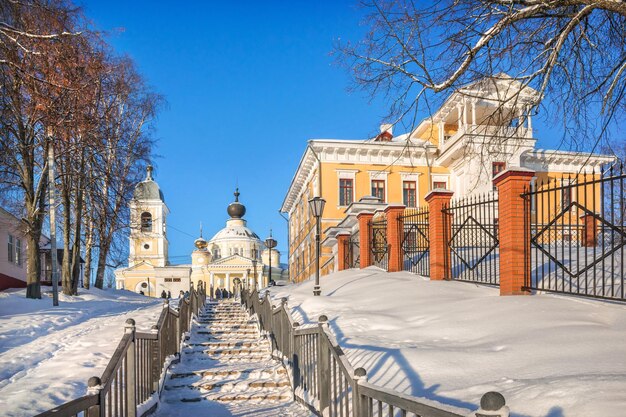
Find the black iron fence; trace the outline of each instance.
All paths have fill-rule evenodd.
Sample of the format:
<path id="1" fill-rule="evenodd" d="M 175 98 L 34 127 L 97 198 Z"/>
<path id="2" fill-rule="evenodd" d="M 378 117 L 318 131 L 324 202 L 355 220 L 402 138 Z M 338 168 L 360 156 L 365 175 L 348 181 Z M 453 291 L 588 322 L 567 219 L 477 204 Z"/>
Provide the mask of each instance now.
<path id="1" fill-rule="evenodd" d="M 354 232 L 346 242 L 345 240 L 344 257 L 344 261 L 347 268 L 360 268 L 360 254 L 359 235 L 359 231 Z"/>
<path id="2" fill-rule="evenodd" d="M 387 222 L 385 218 L 377 220 L 375 219 L 368 223 L 370 242 L 370 250 L 372 258 L 372 264 L 388 271 L 388 262 L 389 250 L 387 240 Z"/>
<path id="3" fill-rule="evenodd" d="M 540 182 L 526 191 L 523 195 L 526 200 L 525 208 L 529 245 L 526 257 L 528 275 L 525 282 L 528 289 L 573 294 L 592 297 L 625 300 L 625 260 L 626 230 L 624 185 L 626 177 L 622 166 L 601 174 L 585 174 Z"/>
<path id="4" fill-rule="evenodd" d="M 421 207 L 423 208 L 407 209 L 404 214 L 400 217 L 399 226 L 403 229 L 399 231 L 401 238 L 401 247 L 403 255 L 403 270 L 409 271 L 424 276 L 430 276 L 430 265 L 429 250 L 430 246 L 429 237 L 429 212 L 428 207 Z"/>
<path id="5" fill-rule="evenodd" d="M 460 280 L 495 285 L 499 285 L 499 251 L 498 228 L 498 194 L 494 192 L 489 194 L 474 196 L 452 201 L 449 205 L 442 210 L 445 224 L 444 230 L 446 235 L 444 237 L 450 252 L 450 256 L 445 258 L 447 262 L 446 269 L 451 274 L 450 278 Z"/>

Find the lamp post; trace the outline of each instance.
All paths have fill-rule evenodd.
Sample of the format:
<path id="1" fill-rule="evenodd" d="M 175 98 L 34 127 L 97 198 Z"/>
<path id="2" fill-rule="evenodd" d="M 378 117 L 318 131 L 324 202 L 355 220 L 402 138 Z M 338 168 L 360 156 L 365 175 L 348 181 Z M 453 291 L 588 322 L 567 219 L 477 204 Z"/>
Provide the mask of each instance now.
<path id="1" fill-rule="evenodd" d="M 320 197 L 315 197 L 309 200 L 309 204 L 310 210 L 315 218 L 316 222 L 316 230 L 315 241 L 316 245 L 315 280 L 315 284 L 313 292 L 314 296 L 321 296 L 320 280 L 319 282 L 320 276 L 320 219 L 324 210 L 324 206 L 326 201 Z"/>
<path id="2" fill-rule="evenodd" d="M 272 232 L 270 228 L 270 236 L 265 240 L 265 244 L 266 246 L 269 250 L 268 259 L 269 257 L 269 271 L 268 282 L 268 286 L 270 286 L 272 282 L 272 252 L 273 248 L 277 246 L 277 242 L 272 236 Z"/>
<path id="3" fill-rule="evenodd" d="M 253 288 L 256 289 L 257 289 L 257 260 L 256 258 L 252 260 L 253 270 Z"/>
<path id="4" fill-rule="evenodd" d="M 54 155 L 54 149 L 51 130 L 49 128 L 47 133 L 48 137 L 48 178 L 49 186 L 48 190 L 49 194 L 49 209 L 50 231 L 50 243 L 51 265 L 51 278 L 53 290 L 53 306 L 59 306 L 58 289 L 58 282 L 59 282 L 56 233 L 56 212 L 55 195 L 56 191 L 55 187 L 54 164 L 55 160 Z"/>

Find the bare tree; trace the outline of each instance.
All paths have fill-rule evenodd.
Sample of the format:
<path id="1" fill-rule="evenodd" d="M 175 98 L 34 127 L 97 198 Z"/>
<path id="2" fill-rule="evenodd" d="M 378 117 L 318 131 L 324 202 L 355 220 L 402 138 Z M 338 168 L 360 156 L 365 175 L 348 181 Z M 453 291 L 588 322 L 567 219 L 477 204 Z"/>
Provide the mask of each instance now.
<path id="1" fill-rule="evenodd" d="M 626 3 L 618 0 L 526 0 L 496 1 L 444 0 L 431 3 L 420 3 L 409 0 L 372 0 L 364 3 L 367 13 L 366 23 L 369 29 L 363 40 L 355 44 L 341 42 L 337 47 L 341 62 L 352 71 L 357 88 L 364 88 L 373 95 L 384 95 L 390 100 L 392 121 L 414 127 L 416 114 L 430 113 L 431 106 L 441 102 L 449 93 L 484 77 L 505 73 L 521 83 L 537 90 L 548 117 L 563 123 L 565 143 L 572 148 L 595 149 L 606 136 L 607 129 L 618 120 L 623 120 L 626 108 Z"/>
<path id="2" fill-rule="evenodd" d="M 128 200 L 152 152 L 152 122 L 162 99 L 147 87 L 129 59 L 115 57 L 99 34 L 91 30 L 80 10 L 66 0 L 0 0 L 0 156 L 0 187 L 13 197 L 23 198 L 23 221 L 27 236 L 27 297 L 40 298 L 40 273 L 39 242 L 46 213 L 47 153 L 50 146 L 55 150 L 58 175 L 53 179 L 60 192 L 61 224 L 64 253 L 61 269 L 64 292 L 69 295 L 77 293 L 81 252 L 84 241 L 86 258 L 85 279 L 88 287 L 94 251 L 97 256 L 96 285 L 102 289 L 105 273 L 110 267 L 111 247 L 123 229 L 128 227 Z"/>
<path id="3" fill-rule="evenodd" d="M 147 87 L 129 59 L 121 59 L 114 63 L 114 68 L 107 80 L 104 114 L 99 137 L 106 145 L 93 163 L 95 192 L 91 195 L 91 201 L 94 205 L 95 219 L 94 223 L 98 244 L 98 254 L 95 285 L 98 289 L 103 287 L 109 252 L 116 235 L 122 230 L 127 229 L 129 224 L 128 205 L 135 185 L 141 178 L 143 168 L 149 161 L 153 144 L 151 127 L 162 99 L 159 95 L 152 93 Z"/>
<path id="4" fill-rule="evenodd" d="M 47 176 L 45 157 L 49 143 L 46 137 L 45 130 L 59 121 L 50 118 L 51 111 L 59 98 L 59 93 L 76 87 L 65 83 L 59 78 L 67 64 L 57 52 L 69 40 L 80 35 L 74 30 L 81 18 L 80 12 L 62 1 L 33 1 L 0 1 L 0 129 L 2 133 L 0 140 L 0 168 L 4 185 L 18 191 L 23 200 L 23 214 L 22 221 L 25 230 L 27 247 L 27 298 L 40 298 L 40 271 L 39 242 L 45 215 L 45 200 Z"/>

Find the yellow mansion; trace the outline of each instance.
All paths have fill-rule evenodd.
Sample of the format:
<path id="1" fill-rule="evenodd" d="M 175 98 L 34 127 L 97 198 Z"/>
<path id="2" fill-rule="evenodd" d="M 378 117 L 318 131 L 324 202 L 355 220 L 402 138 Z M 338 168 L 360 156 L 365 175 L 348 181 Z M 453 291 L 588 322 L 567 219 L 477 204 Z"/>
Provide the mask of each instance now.
<path id="1" fill-rule="evenodd" d="M 530 169 L 536 173 L 533 182 L 538 183 L 550 179 L 561 181 L 574 181 L 579 175 L 597 172 L 602 165 L 613 161 L 613 157 L 586 153 L 536 149 L 536 140 L 532 125 L 532 110 L 539 94 L 502 73 L 479 81 L 453 93 L 432 116 L 424 120 L 410 133 L 394 136 L 391 125 L 382 125 L 378 135 L 370 139 L 358 140 L 319 139 L 309 140 L 282 204 L 281 211 L 289 216 L 289 268 L 291 281 L 299 282 L 314 275 L 315 257 L 315 220 L 309 211 L 308 199 L 319 196 L 327 200 L 321 220 L 322 241 L 328 237 L 327 231 L 335 227 L 346 218 L 346 212 L 352 204 L 351 213 L 359 212 L 359 200 L 368 196 L 376 197 L 381 208 L 389 204 L 419 207 L 425 205 L 424 197 L 434 188 L 453 190 L 455 198 L 481 193 L 487 193 L 493 190 L 492 178 L 506 169 L 517 167 Z M 332 244 L 325 244 L 322 249 L 321 269 L 323 274 L 336 270 L 338 260 Z M 364 199 L 364 204 L 371 205 L 372 199 Z"/>
<path id="2" fill-rule="evenodd" d="M 270 264 L 272 280 L 286 279 L 287 272 L 280 267 L 280 253 L 275 249 L 267 249 L 256 233 L 248 228 L 245 218 L 246 208 L 239 200 L 239 191 L 235 191 L 235 201 L 228 206 L 227 210 L 229 217 L 224 228 L 219 231 L 207 242 L 201 235 L 194 243 L 195 249 L 191 254 L 191 264 L 172 265 L 168 259 L 167 218 L 169 212 L 162 192 L 152 176 L 152 168 L 148 166 L 146 179 L 136 186 L 130 206 L 131 218 L 130 246 L 128 267 L 115 270 L 117 288 L 142 293 L 148 296 L 160 297 L 164 291 L 175 297 L 182 291 L 188 291 L 192 283 L 195 287 L 201 280 L 206 287 L 208 294 L 219 289 L 226 289 L 236 294 L 242 287 L 257 285 L 259 289 L 268 286 L 270 277 Z"/>

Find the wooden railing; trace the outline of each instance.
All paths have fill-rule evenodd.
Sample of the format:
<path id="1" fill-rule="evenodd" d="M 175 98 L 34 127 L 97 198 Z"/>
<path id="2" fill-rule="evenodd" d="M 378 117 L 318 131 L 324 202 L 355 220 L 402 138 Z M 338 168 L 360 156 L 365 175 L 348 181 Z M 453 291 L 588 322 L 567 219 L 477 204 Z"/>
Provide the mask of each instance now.
<path id="1" fill-rule="evenodd" d="M 163 309 L 157 322 L 148 333 L 136 332 L 134 319 L 127 319 L 122 338 L 101 377 L 91 377 L 88 382 L 88 394 L 38 415 L 36 417 L 67 417 L 74 416 L 97 417 L 112 417 L 123 416 L 134 417 L 143 415 L 155 408 L 158 401 L 151 401 L 154 395 L 160 395 L 162 376 L 176 354 L 180 353 L 181 339 L 189 329 L 192 318 L 204 304 L 206 299 L 206 290 L 200 281 L 197 289 L 191 288 L 188 295 L 180 298 L 178 308 L 174 309 L 169 304 L 169 300 L 165 300 Z"/>
<path id="2" fill-rule="evenodd" d="M 354 369 L 329 329 L 326 315 L 320 316 L 317 325 L 313 324 L 301 325 L 292 319 L 285 298 L 281 299 L 279 307 L 273 306 L 268 292 L 261 300 L 256 289 L 242 292 L 241 303 L 250 313 L 257 315 L 261 331 L 267 334 L 271 342 L 273 355 L 285 364 L 289 372 L 295 399 L 306 406 L 316 414 L 331 417 L 364 417 L 403 416 L 412 415 L 422 417 L 457 417 L 468 416 L 467 411 L 462 414 L 425 404 L 422 399 L 368 383 L 365 368 Z M 486 410 L 495 411 L 505 408 L 504 399 L 500 393 L 490 392 L 482 396 L 481 403 L 484 409 L 476 411 L 476 417 Z M 501 416 L 508 416 L 508 411 Z"/>

